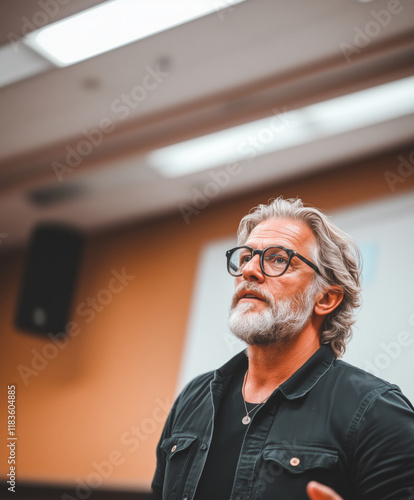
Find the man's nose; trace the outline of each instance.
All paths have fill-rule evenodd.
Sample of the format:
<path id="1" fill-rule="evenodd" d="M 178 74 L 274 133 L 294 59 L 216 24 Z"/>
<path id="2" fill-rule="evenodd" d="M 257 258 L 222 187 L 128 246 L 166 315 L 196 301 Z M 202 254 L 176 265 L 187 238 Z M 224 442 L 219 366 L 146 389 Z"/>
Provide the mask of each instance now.
<path id="1" fill-rule="evenodd" d="M 264 276 L 260 266 L 260 257 L 257 253 L 251 260 L 247 262 L 243 268 L 242 277 L 247 281 L 256 281 L 260 283 L 264 281 Z"/>

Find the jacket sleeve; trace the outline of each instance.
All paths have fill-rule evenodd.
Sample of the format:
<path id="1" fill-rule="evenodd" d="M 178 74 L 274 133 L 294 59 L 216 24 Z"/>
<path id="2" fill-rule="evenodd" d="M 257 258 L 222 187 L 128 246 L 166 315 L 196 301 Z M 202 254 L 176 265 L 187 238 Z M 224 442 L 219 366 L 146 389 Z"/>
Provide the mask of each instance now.
<path id="1" fill-rule="evenodd" d="M 355 436 L 353 440 L 353 476 L 356 481 L 356 488 L 358 492 L 358 498 L 365 500 L 414 500 L 414 409 L 406 397 L 396 388 L 388 389 L 375 395 L 357 417 Z"/>

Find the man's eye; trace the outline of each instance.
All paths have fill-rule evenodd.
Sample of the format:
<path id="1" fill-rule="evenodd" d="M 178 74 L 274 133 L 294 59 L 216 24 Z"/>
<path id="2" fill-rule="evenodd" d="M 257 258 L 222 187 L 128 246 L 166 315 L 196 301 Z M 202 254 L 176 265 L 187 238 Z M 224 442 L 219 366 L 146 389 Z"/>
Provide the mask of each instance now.
<path id="1" fill-rule="evenodd" d="M 240 263 L 243 264 L 247 262 L 251 259 L 251 256 L 247 255 L 243 256 L 242 256 L 240 260 Z"/>
<path id="2" fill-rule="evenodd" d="M 271 264 L 276 264 L 281 265 L 286 264 L 287 260 L 286 258 L 280 255 L 268 255 L 270 256 L 266 256 L 265 259 L 266 260 Z"/>

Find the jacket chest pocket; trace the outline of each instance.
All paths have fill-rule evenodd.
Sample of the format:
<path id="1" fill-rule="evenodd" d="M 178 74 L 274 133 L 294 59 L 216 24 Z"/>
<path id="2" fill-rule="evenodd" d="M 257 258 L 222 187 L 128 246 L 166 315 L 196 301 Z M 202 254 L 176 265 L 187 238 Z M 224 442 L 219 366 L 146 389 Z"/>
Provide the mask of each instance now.
<path id="1" fill-rule="evenodd" d="M 175 499 L 180 492 L 183 486 L 183 482 L 188 474 L 191 464 L 191 460 L 195 450 L 195 441 L 198 439 L 194 436 L 188 435 L 174 435 L 163 440 L 161 447 L 166 455 L 166 462 L 164 482 L 164 495 L 168 494 L 169 495 L 162 498 Z"/>
<path id="2" fill-rule="evenodd" d="M 258 473 L 254 498 L 265 500 L 270 499 L 274 500 L 290 498 L 309 500 L 306 491 L 306 486 L 309 481 L 314 480 L 330 485 L 333 479 L 338 473 L 338 454 L 336 450 L 331 449 L 320 446 L 288 446 L 276 445 L 266 447 L 263 452 Z"/>

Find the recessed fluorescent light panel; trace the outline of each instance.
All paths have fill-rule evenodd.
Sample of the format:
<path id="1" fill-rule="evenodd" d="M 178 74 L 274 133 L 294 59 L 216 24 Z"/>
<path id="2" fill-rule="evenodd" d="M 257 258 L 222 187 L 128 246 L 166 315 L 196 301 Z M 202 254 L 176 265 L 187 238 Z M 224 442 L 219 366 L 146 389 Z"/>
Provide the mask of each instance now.
<path id="1" fill-rule="evenodd" d="M 220 10 L 228 9 L 245 0 L 230 0 L 226 2 L 218 2 L 211 0 L 111 0 L 35 31 L 26 36 L 25 40 L 28 45 L 59 66 L 66 66 L 105 52 L 208 14 L 216 11 L 220 23 Z"/>
<path id="2" fill-rule="evenodd" d="M 176 144 L 154 151 L 148 155 L 148 163 L 166 177 L 176 177 L 261 155 L 343 133 L 410 114 L 414 112 L 414 76 L 397 81 L 307 106 L 291 112 L 281 113 L 277 110 L 269 117 Z"/>

